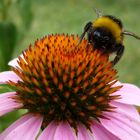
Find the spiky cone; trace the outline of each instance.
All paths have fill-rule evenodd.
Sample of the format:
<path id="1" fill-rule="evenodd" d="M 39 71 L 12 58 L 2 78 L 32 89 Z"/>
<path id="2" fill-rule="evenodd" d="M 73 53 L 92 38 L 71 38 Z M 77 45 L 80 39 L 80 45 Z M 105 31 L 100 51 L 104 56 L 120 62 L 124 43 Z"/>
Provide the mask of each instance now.
<path id="1" fill-rule="evenodd" d="M 89 129 L 91 134 L 92 139 L 96 140 L 96 136 L 94 136 L 94 127 L 101 126 L 102 128 L 102 120 L 110 121 L 110 115 L 105 114 L 115 114 L 118 110 L 118 106 L 120 106 L 115 104 L 122 99 L 120 92 L 125 87 L 121 87 L 124 85 L 117 82 L 117 71 L 113 67 L 111 63 L 108 59 L 108 55 L 104 54 L 100 51 L 96 49 L 91 45 L 85 39 L 77 46 L 79 40 L 78 36 L 74 37 L 74 35 L 61 35 L 57 34 L 55 35 L 49 35 L 35 42 L 34 46 L 29 46 L 16 61 L 17 62 L 12 68 L 12 73 L 16 76 L 17 80 L 9 79 L 4 81 L 16 92 L 9 97 L 17 106 L 16 108 L 28 109 L 28 114 L 35 114 L 35 117 L 41 118 L 39 122 L 39 127 L 43 130 L 42 134 L 39 138 L 39 140 L 44 140 L 43 133 L 52 123 L 56 124 L 53 126 L 67 125 L 62 127 L 63 130 L 67 126 L 73 129 L 68 133 L 72 133 L 73 138 L 69 140 L 73 140 L 75 139 L 82 140 L 78 137 L 86 137 L 86 136 L 79 136 L 81 129 L 86 129 L 86 134 L 89 138 L 88 131 Z M 111 132 L 107 132 L 111 138 L 118 140 L 120 137 Z M 3 133 L 0 138 L 5 136 Z M 58 140 L 60 139 L 54 138 L 53 140 Z M 107 127 L 106 130 L 104 132 L 108 131 Z M 66 136 L 69 137 L 69 134 Z"/>

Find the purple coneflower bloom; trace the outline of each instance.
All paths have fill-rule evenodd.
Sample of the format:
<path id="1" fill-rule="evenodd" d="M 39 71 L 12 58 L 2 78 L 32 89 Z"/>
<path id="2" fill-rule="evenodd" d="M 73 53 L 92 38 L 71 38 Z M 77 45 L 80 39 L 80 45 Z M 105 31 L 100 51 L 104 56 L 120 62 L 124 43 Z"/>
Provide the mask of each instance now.
<path id="1" fill-rule="evenodd" d="M 76 140 L 140 140 L 140 117 L 135 107 L 140 105 L 140 89 L 132 84 L 121 83 L 117 81 L 117 71 L 112 66 L 108 59 L 108 55 L 102 53 L 102 52 L 95 49 L 84 39 L 78 47 L 77 44 L 79 38 L 72 35 L 55 35 L 50 35 L 36 41 L 34 45 L 25 50 L 22 55 L 8 64 L 12 66 L 12 70 L 3 72 L 0 73 L 0 84 L 8 84 L 13 90 L 13 92 L 4 93 L 0 94 L 0 116 L 17 109 L 26 109 L 27 113 L 25 114 L 0 134 L 0 140 Z"/>

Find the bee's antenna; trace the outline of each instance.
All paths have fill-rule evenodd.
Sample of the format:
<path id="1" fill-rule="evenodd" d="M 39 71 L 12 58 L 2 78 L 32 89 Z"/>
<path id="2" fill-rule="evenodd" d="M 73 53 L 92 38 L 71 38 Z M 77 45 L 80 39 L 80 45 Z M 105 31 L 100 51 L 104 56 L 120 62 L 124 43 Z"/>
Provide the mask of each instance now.
<path id="1" fill-rule="evenodd" d="M 93 8 L 97 16 L 97 18 L 101 17 L 102 15 L 102 11 L 98 10 L 100 9 L 94 8 Z"/>
<path id="2" fill-rule="evenodd" d="M 136 35 L 136 34 L 125 30 L 125 31 L 122 32 L 122 34 L 131 36 L 139 40 L 140 40 L 140 36 Z"/>

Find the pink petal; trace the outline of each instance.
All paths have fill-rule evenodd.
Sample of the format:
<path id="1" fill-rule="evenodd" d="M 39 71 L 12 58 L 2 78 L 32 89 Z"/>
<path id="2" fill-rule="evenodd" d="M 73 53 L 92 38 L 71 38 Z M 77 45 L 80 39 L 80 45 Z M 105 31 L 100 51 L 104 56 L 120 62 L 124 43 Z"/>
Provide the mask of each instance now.
<path id="1" fill-rule="evenodd" d="M 116 113 L 105 113 L 106 117 L 110 118 L 108 119 L 100 119 L 101 124 L 109 131 L 118 137 L 123 140 L 140 140 L 140 118 L 138 119 L 135 118 L 131 112 L 126 113 L 124 112 L 119 112 L 119 110 L 117 110 Z"/>
<path id="2" fill-rule="evenodd" d="M 42 117 L 38 115 L 28 114 L 24 116 L 18 120 L 8 128 L 0 135 L 0 139 L 3 140 L 16 140 L 14 139 L 19 140 L 35 140 L 36 137 L 40 129 L 43 119 Z"/>
<path id="3" fill-rule="evenodd" d="M 10 92 L 6 93 L 0 94 L 0 116 L 1 116 L 18 108 L 22 107 L 23 105 L 20 103 L 15 102 L 12 98 L 13 96 L 14 98 L 16 93 L 14 92 Z"/>
<path id="4" fill-rule="evenodd" d="M 1 72 L 0 75 L 0 84 L 6 84 L 6 82 L 8 82 L 10 80 L 14 82 L 18 82 L 16 81 L 21 80 L 13 71 L 4 71 L 6 72 Z"/>
<path id="5" fill-rule="evenodd" d="M 54 122 L 51 122 L 43 131 L 39 137 L 38 140 L 46 140 L 47 137 L 47 140 L 54 140 L 54 136 L 57 126 L 58 125 Z"/>
<path id="6" fill-rule="evenodd" d="M 16 58 L 12 60 L 7 64 L 10 66 L 15 67 L 19 66 L 17 62 L 18 58 Z"/>
<path id="7" fill-rule="evenodd" d="M 11 97 L 15 96 L 16 92 L 8 92 L 6 93 L 1 93 L 0 96 L 0 101 L 1 101 L 10 97 Z"/>
<path id="8" fill-rule="evenodd" d="M 122 84 L 118 82 L 113 86 L 122 85 L 124 86 L 119 90 L 116 92 L 112 94 L 117 95 L 121 95 L 121 99 L 119 99 L 116 101 L 123 103 L 135 105 L 140 106 L 140 89 L 137 87 L 135 85 L 122 83 Z"/>
<path id="9" fill-rule="evenodd" d="M 78 140 L 93 140 L 93 138 L 89 131 L 90 130 L 88 130 L 81 124 L 79 124 L 78 127 Z"/>
<path id="10" fill-rule="evenodd" d="M 124 113 L 130 115 L 131 114 L 134 118 L 139 119 L 140 119 L 140 116 L 135 106 L 127 104 L 116 102 L 118 101 L 113 101 L 110 103 L 113 107 L 114 106 L 118 108 L 114 109 L 121 113 Z"/>
<path id="11" fill-rule="evenodd" d="M 17 64 L 18 58 L 16 58 L 12 60 L 7 64 L 10 66 L 15 67 L 19 67 L 19 66 L 18 62 Z M 20 56 L 22 58 L 24 58 L 22 53 Z"/>
<path id="12" fill-rule="evenodd" d="M 114 135 L 104 128 L 101 124 L 94 122 L 95 123 L 91 125 L 92 133 L 93 131 L 94 140 L 121 140 L 119 138 Z"/>
<path id="13" fill-rule="evenodd" d="M 54 138 L 53 140 L 76 140 L 76 137 L 74 132 L 70 126 L 67 122 L 61 122 L 58 126 L 55 133 Z"/>

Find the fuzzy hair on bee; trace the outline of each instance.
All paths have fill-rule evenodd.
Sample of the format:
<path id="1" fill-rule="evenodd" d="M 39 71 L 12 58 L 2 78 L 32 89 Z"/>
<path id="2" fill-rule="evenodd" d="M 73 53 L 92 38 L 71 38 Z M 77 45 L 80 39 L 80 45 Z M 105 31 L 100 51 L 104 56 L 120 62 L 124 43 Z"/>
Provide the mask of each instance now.
<path id="1" fill-rule="evenodd" d="M 114 53 L 116 54 L 115 58 L 111 61 L 114 66 L 119 61 L 122 56 L 124 52 L 124 44 L 123 46 L 124 35 L 127 35 L 135 37 L 135 38 L 140 40 L 140 37 L 133 33 L 129 31 L 124 30 L 123 25 L 120 19 L 116 18 L 115 16 L 109 15 L 102 15 L 97 11 L 98 18 L 95 20 L 91 22 L 89 22 L 85 25 L 84 30 L 81 36 L 80 37 L 79 43 L 82 41 L 85 36 L 86 33 L 87 35 L 87 39 L 89 43 L 93 45 L 95 49 L 99 49 L 100 50 L 104 53 L 110 54 Z"/>

